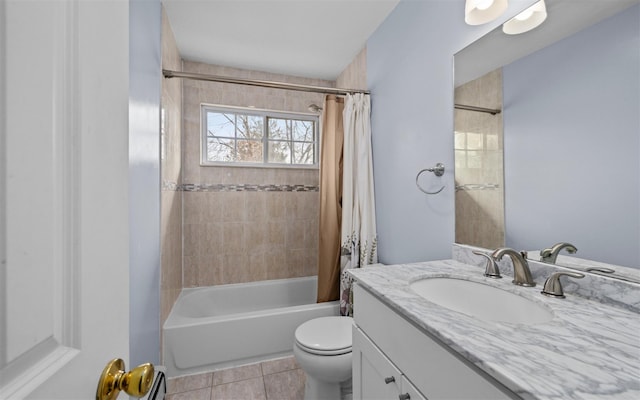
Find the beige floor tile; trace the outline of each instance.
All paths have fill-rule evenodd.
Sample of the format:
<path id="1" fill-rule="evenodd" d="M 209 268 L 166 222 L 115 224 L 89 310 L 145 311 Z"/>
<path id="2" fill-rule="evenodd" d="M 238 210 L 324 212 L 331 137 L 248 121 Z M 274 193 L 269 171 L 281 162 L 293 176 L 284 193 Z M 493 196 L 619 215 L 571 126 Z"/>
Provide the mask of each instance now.
<path id="1" fill-rule="evenodd" d="M 211 400 L 266 400 L 265 384 L 262 377 L 251 379 L 231 383 L 214 386 L 211 395 Z"/>
<path id="2" fill-rule="evenodd" d="M 302 400 L 304 397 L 304 393 L 305 375 L 303 370 L 299 369 L 292 370 L 264 376 L 264 381 L 267 398 L 269 400 Z"/>
<path id="3" fill-rule="evenodd" d="M 212 373 L 203 373 L 205 374 L 192 375 L 174 378 L 169 378 L 167 381 L 167 393 L 177 393 L 182 392 L 191 391 L 212 386 Z"/>
<path id="4" fill-rule="evenodd" d="M 250 379 L 260 377 L 262 376 L 262 372 L 259 363 L 247 365 L 213 372 L 213 385 L 218 385 Z"/>
<path id="5" fill-rule="evenodd" d="M 211 400 L 211 388 L 209 387 L 191 391 L 171 394 L 166 397 L 166 400 Z"/>
<path id="6" fill-rule="evenodd" d="M 296 361 L 294 356 L 289 357 L 271 360 L 266 361 L 261 363 L 263 375 L 267 375 L 276 373 L 295 369 L 300 368 Z"/>

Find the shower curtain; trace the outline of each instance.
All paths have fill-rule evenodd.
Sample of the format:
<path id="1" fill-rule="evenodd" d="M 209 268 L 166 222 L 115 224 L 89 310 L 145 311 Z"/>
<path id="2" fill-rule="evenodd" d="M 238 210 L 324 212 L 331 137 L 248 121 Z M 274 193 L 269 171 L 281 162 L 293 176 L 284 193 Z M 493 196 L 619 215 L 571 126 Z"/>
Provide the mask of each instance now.
<path id="1" fill-rule="evenodd" d="M 377 263 L 377 237 L 376 228 L 370 119 L 370 95 L 360 94 L 347 95 L 343 115 L 344 127 L 342 199 L 341 254 L 341 268 L 340 307 L 342 315 L 352 315 L 352 282 L 346 270 L 353 268 L 358 268 Z"/>
<path id="2" fill-rule="evenodd" d="M 323 111 L 320 159 L 320 201 L 318 271 L 318 283 L 317 302 L 324 302 L 338 300 L 339 296 L 340 268 L 340 234 L 342 214 L 341 202 L 342 192 L 343 121 L 344 99 L 329 94 L 325 99 Z"/>
<path id="3" fill-rule="evenodd" d="M 348 95 L 345 101 L 335 96 L 326 96 L 322 128 L 320 175 L 320 231 L 318 285 L 318 302 L 329 301 L 340 299 L 341 315 L 352 315 L 352 307 L 351 280 L 345 270 L 377 263 L 377 243 L 373 181 L 370 118 L 370 96 L 362 94 Z"/>

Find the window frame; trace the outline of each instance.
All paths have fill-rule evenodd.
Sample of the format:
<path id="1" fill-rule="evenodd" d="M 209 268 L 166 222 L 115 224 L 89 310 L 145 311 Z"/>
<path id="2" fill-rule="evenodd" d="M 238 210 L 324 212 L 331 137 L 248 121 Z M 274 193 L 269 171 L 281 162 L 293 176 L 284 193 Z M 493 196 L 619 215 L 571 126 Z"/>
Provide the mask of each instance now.
<path id="1" fill-rule="evenodd" d="M 259 168 L 319 169 L 319 150 L 320 134 L 319 127 L 320 123 L 318 114 L 309 113 L 291 112 L 249 107 L 240 107 L 201 103 L 200 106 L 200 166 L 250 167 Z M 262 162 L 211 161 L 208 160 L 207 145 L 207 116 L 208 112 L 223 113 L 229 113 L 254 116 L 263 118 L 264 133 L 261 141 L 263 153 Z M 277 163 L 268 161 L 269 153 L 269 143 L 280 141 L 270 139 L 268 135 L 268 119 L 278 119 L 302 121 L 308 121 L 313 122 L 314 126 L 313 133 L 313 142 L 309 141 L 297 141 L 292 138 L 287 142 L 294 143 L 313 143 L 314 157 L 312 164 Z M 234 136 L 233 140 L 237 143 L 238 138 Z"/>

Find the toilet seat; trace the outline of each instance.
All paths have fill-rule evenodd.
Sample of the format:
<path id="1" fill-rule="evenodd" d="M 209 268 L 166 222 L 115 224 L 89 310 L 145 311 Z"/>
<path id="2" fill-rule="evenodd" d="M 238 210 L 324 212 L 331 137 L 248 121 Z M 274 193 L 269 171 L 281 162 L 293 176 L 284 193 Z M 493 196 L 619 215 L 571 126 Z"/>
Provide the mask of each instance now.
<path id="1" fill-rule="evenodd" d="M 313 354 L 328 356 L 345 354 L 352 351 L 352 331 L 353 319 L 350 317 L 339 317 L 324 317 L 313 319 L 302 324 L 296 329 L 295 334 L 296 343 L 303 351 Z"/>

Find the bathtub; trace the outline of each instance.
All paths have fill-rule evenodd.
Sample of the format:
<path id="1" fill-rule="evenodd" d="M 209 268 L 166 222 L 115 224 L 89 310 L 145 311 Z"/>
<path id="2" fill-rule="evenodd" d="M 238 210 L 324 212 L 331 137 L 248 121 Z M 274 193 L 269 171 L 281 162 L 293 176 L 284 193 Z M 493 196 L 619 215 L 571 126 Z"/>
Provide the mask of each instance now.
<path id="1" fill-rule="evenodd" d="M 182 290 L 163 327 L 163 354 L 168 376 L 172 377 L 210 371 L 292 354 L 295 329 L 303 322 L 318 317 L 339 315 L 339 301 L 316 304 L 317 276 L 307 277 L 215 286 Z"/>

